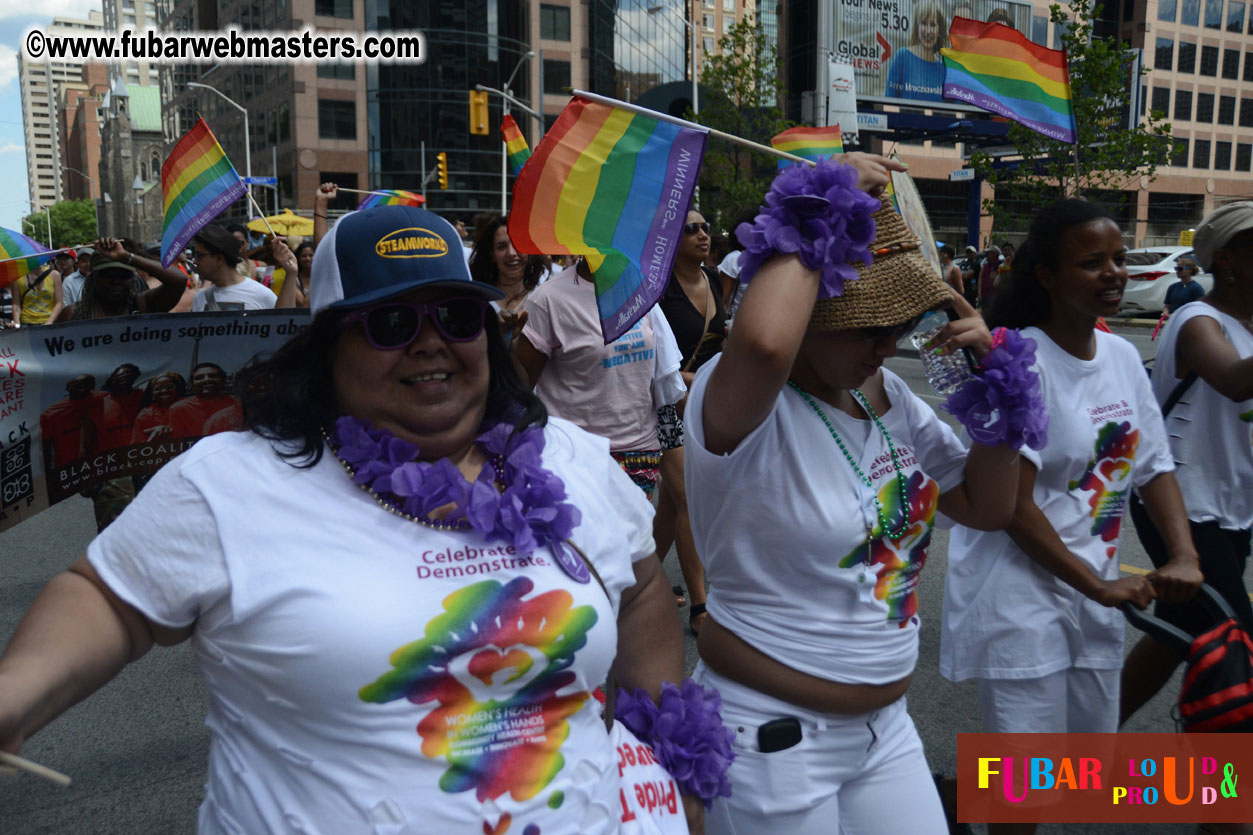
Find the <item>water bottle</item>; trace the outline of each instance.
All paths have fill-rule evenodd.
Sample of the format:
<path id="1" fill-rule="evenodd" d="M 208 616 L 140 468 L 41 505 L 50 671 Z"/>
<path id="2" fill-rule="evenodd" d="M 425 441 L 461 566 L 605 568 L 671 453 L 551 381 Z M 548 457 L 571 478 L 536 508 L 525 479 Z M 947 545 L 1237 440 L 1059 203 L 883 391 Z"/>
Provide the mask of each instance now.
<path id="1" fill-rule="evenodd" d="M 926 378 L 937 394 L 947 396 L 960 388 L 974 376 L 968 356 L 965 350 L 944 354 L 938 353 L 938 344 L 933 344 L 940 332 L 950 322 L 946 311 L 933 311 L 925 316 L 909 336 L 909 341 L 919 353 Z"/>

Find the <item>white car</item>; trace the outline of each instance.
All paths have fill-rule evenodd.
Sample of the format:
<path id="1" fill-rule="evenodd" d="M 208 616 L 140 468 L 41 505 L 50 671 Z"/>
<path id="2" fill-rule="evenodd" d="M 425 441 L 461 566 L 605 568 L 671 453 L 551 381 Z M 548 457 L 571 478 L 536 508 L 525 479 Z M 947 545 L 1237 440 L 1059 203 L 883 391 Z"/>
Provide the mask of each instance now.
<path id="1" fill-rule="evenodd" d="M 1127 252 L 1127 269 L 1129 276 L 1118 314 L 1159 317 L 1163 309 L 1167 291 L 1179 280 L 1176 271 L 1178 260 L 1186 257 L 1195 260 L 1192 248 L 1184 246 L 1158 246 L 1131 250 Z M 1194 277 L 1206 294 L 1213 287 L 1213 276 L 1203 270 Z"/>

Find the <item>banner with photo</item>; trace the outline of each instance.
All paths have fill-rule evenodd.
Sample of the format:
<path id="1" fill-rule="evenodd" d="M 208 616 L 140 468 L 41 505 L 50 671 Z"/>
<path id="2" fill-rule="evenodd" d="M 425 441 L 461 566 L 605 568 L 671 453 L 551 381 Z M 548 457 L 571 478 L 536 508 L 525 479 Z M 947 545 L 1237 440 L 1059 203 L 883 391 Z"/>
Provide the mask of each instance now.
<path id="1" fill-rule="evenodd" d="M 234 381 L 236 373 L 259 356 L 270 354 L 309 324 L 308 312 L 285 310 L 131 316 L 0 331 L 0 532 L 76 494 L 94 497 L 129 495 L 162 465 L 192 445 L 200 437 L 242 427 L 242 407 Z"/>
<path id="2" fill-rule="evenodd" d="M 948 36 L 949 25 L 955 15 L 980 21 L 999 22 L 1013 27 L 1032 39 L 1032 3 L 1015 0 L 838 0 L 829 32 L 821 36 L 828 40 L 819 43 L 820 54 L 829 53 L 837 60 L 851 63 L 855 73 L 855 86 L 859 99 L 877 100 L 890 99 L 940 102 L 945 68 L 939 50 L 951 46 Z"/>

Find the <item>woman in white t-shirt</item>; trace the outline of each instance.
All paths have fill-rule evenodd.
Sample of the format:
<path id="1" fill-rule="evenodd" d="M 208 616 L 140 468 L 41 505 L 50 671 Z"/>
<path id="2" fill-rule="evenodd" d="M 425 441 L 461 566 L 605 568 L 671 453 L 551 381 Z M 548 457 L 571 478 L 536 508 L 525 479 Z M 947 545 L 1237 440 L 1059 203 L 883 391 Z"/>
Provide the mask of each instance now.
<path id="1" fill-rule="evenodd" d="M 1223 206 L 1204 219 L 1193 238 L 1196 257 L 1215 278 L 1213 290 L 1202 300 L 1179 307 L 1163 328 L 1153 371 L 1153 392 L 1162 404 L 1190 373 L 1196 374 L 1166 417 L 1171 449 L 1193 539 L 1207 583 L 1222 594 L 1247 630 L 1253 630 L 1253 615 L 1244 578 L 1253 526 L 1253 369 L 1253 258 L 1253 202 L 1243 201 Z M 1176 652 L 1146 634 L 1128 657 L 1123 676 L 1122 719 L 1127 719 L 1167 682 L 1181 660 Z M 1199 600 L 1184 606 L 1159 602 L 1156 615 L 1196 636 L 1216 624 L 1216 615 Z M 1134 496 L 1131 515 L 1144 547 L 1156 565 L 1162 565 L 1167 556 L 1161 536 Z"/>
<path id="2" fill-rule="evenodd" d="M 515 374 L 487 303 L 500 292 L 471 280 L 451 225 L 416 207 L 387 206 L 343 216 L 319 246 L 312 271 L 312 324 L 271 358 L 246 370 L 261 386 L 244 386 L 255 431 L 215 434 L 166 465 L 79 562 L 44 589 L 0 660 L 0 750 L 16 752 L 30 735 L 150 648 L 191 638 L 209 693 L 210 765 L 198 828 L 202 834 L 467 832 L 620 833 L 625 803 L 618 760 L 593 693 L 613 664 L 617 681 L 656 697 L 663 680 L 682 677 L 681 639 L 670 593 L 652 549 L 650 506 L 608 455 L 606 442 L 546 413 Z M 417 259 L 385 258 L 380 243 L 397 244 Z M 671 802 L 664 813 L 683 817 L 683 806 Z"/>
<path id="3" fill-rule="evenodd" d="M 1127 601 L 1143 609 L 1153 597 L 1181 599 L 1193 594 L 1201 581 L 1159 411 L 1134 346 L 1115 335 L 1095 330 L 1097 318 L 1116 314 L 1126 280 L 1125 249 L 1119 227 L 1103 209 L 1085 200 L 1057 201 L 1036 214 L 1027 240 L 1017 251 L 1010 280 L 998 292 L 988 324 L 1018 328 L 1037 343 L 1037 361 L 1049 415 L 1048 439 L 1043 448 L 1023 448 L 1015 516 L 1006 531 L 986 532 L 959 526 L 951 535 L 941 643 L 941 672 L 952 680 L 975 678 L 986 731 L 993 732 L 1114 732 L 1118 726 L 1118 677 L 1122 661 L 1124 622 L 1117 607 Z M 1169 541 L 1170 564 L 1147 576 L 1121 576 L 1118 554 L 1119 532 L 1130 488 L 1137 487 Z"/>
<path id="4" fill-rule="evenodd" d="M 883 364 L 922 313 L 953 303 L 964 315 L 944 334 L 948 348 L 987 348 L 991 339 L 978 314 L 950 293 L 918 250 L 918 243 L 888 202 L 866 197 L 864 190 L 881 191 L 900 164 L 875 155 L 847 154 L 847 165 L 827 163 L 780 173 L 753 228 L 742 226 L 741 278 L 749 283 L 723 352 L 697 372 L 687 403 L 687 481 L 692 527 L 709 582 L 708 619 L 700 632 L 698 680 L 721 691 L 726 723 L 736 732 L 731 798 L 716 801 L 706 823 L 710 833 L 825 835 L 836 831 L 946 833 L 944 814 L 904 699 L 918 655 L 917 588 L 937 511 L 969 524 L 1004 525 L 1011 515 L 1017 455 L 1009 448 L 975 445 L 969 454 L 951 430 Z M 802 216 L 816 203 L 833 232 L 819 238 Z M 771 241 L 799 243 L 803 255 L 768 255 Z M 854 270 L 845 263 L 878 252 L 873 264 Z"/>

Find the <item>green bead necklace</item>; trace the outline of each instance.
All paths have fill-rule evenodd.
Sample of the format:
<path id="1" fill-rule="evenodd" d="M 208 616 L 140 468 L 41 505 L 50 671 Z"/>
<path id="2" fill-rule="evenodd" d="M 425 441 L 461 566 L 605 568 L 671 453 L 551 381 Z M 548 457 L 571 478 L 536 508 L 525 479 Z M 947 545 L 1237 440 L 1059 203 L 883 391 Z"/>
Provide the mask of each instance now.
<path id="1" fill-rule="evenodd" d="M 860 481 L 871 490 L 881 529 L 891 541 L 900 540 L 909 529 L 909 510 L 906 498 L 906 480 L 890 435 L 864 395 L 857 389 L 850 390 L 882 434 L 888 445 L 896 477 L 899 494 L 899 503 L 903 516 L 900 528 L 896 531 L 889 530 L 889 522 L 871 480 L 860 468 L 827 416 L 812 397 L 794 382 L 788 380 L 788 385 L 796 391 L 822 421 Z"/>

